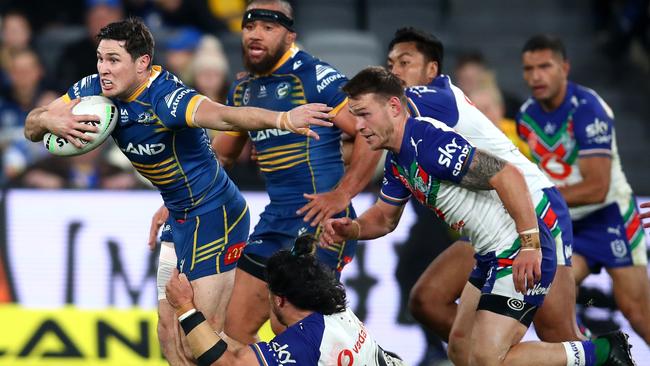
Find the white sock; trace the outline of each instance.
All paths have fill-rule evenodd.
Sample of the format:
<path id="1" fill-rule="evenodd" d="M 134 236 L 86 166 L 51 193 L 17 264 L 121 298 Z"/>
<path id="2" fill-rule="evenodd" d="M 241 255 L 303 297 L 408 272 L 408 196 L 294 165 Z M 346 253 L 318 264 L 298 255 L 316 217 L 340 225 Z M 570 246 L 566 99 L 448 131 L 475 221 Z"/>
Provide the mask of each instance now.
<path id="1" fill-rule="evenodd" d="M 561 342 L 564 347 L 567 359 L 567 366 L 586 366 L 586 357 L 584 348 L 582 343 L 578 341 L 572 341 L 568 342 Z"/>

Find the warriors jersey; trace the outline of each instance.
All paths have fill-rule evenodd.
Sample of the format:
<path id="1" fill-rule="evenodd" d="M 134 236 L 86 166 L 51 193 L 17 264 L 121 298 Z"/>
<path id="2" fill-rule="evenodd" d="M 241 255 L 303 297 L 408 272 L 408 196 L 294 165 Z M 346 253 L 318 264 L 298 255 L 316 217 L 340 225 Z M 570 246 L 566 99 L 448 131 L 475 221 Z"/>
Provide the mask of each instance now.
<path id="1" fill-rule="evenodd" d="M 194 113 L 205 97 L 183 84 L 177 77 L 158 66 L 153 66 L 149 79 L 126 100 L 112 99 L 119 112 L 119 119 L 112 136 L 120 150 L 128 157 L 135 169 L 160 190 L 163 199 L 172 216 L 177 219 L 184 219 L 188 216 L 196 216 L 213 210 L 227 202 L 237 194 L 237 189 L 220 166 L 211 148 L 209 139 L 204 129 L 193 128 Z M 100 77 L 96 74 L 87 77 L 74 84 L 63 98 L 68 100 L 90 95 L 101 95 Z"/>
<path id="2" fill-rule="evenodd" d="M 570 208 L 571 215 L 574 220 L 580 219 L 593 212 L 614 202 L 618 203 L 623 210 L 628 207 L 632 191 L 622 171 L 616 145 L 614 129 L 614 115 L 609 106 L 592 90 L 570 82 L 567 86 L 566 95 L 561 105 L 553 111 L 547 113 L 535 99 L 530 98 L 523 104 L 517 117 L 518 133 L 529 144 L 533 159 L 547 175 L 559 186 L 575 184 L 582 181 L 577 159 L 581 157 L 600 156 L 612 157 L 611 180 L 606 200 L 602 203 Z"/>
<path id="3" fill-rule="evenodd" d="M 363 324 L 349 308 L 343 312 L 327 315 L 313 313 L 287 329 L 268 343 L 262 342 L 249 346 L 257 356 L 259 365 L 317 365 L 321 366 L 338 365 L 352 365 L 381 366 L 401 365 L 402 363 L 385 354 L 368 332 Z"/>
<path id="4" fill-rule="evenodd" d="M 498 197 L 489 190 L 472 190 L 460 187 L 459 184 L 471 163 L 476 148 L 445 124 L 430 118 L 409 118 L 404 128 L 404 134 L 399 153 L 389 152 L 386 158 L 384 179 L 380 197 L 386 204 L 403 205 L 413 196 L 424 205 L 432 210 L 452 228 L 469 237 L 477 253 L 482 254 L 511 246 L 518 236 L 513 219 L 509 216 Z"/>
<path id="5" fill-rule="evenodd" d="M 302 205 L 307 202 L 302 193 L 319 193 L 329 191 L 338 183 L 344 173 L 340 145 L 340 130 L 334 127 L 311 126 L 321 137 L 317 140 L 286 131 L 271 129 L 248 132 L 258 154 L 258 164 L 266 179 L 268 192 L 272 204 Z M 287 111 L 297 106 L 308 103 L 323 103 L 335 108 L 330 114 L 336 114 L 346 103 L 345 94 L 339 89 L 348 80 L 333 67 L 292 46 L 269 75 L 249 75 L 234 83 L 229 94 L 227 104 L 234 106 L 254 106 L 279 111 Z"/>
<path id="6" fill-rule="evenodd" d="M 514 145 L 510 139 L 484 115 L 474 105 L 464 94 L 461 90 L 452 84 L 448 76 L 442 75 L 435 78 L 428 86 L 417 86 L 408 88 L 405 93 L 408 98 L 408 107 L 413 116 L 431 117 L 446 124 L 471 142 L 474 146 L 509 162 L 520 169 L 525 178 L 534 201 L 538 203 L 541 198 L 540 192 L 545 188 L 554 186 L 535 165 L 528 160 Z"/>

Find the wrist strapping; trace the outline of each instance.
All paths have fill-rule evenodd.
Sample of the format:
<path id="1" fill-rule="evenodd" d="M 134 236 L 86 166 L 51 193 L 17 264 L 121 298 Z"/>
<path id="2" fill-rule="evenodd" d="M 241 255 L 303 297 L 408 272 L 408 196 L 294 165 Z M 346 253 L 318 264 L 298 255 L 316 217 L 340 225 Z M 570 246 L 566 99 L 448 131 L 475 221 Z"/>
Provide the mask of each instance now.
<path id="1" fill-rule="evenodd" d="M 187 335 L 197 326 L 206 320 L 204 316 L 201 312 L 194 309 L 196 311 L 180 321 L 181 328 L 182 327 L 185 334 Z"/>
<path id="2" fill-rule="evenodd" d="M 219 359 L 227 349 L 227 343 L 221 338 L 217 343 L 197 358 L 198 364 L 200 366 L 207 366 L 211 365 Z"/>
<path id="3" fill-rule="evenodd" d="M 356 220 L 352 220 L 351 223 L 357 227 L 356 235 L 352 235 L 354 236 L 350 239 L 357 239 L 360 237 L 361 231 L 361 227 L 360 223 Z"/>
<path id="4" fill-rule="evenodd" d="M 536 250 L 541 248 L 540 241 L 539 230 L 538 228 L 534 228 L 523 231 L 519 233 L 521 247 L 520 251 L 532 250 Z"/>
<path id="5" fill-rule="evenodd" d="M 198 311 L 194 308 L 191 308 L 182 314 L 178 316 L 179 323 L 180 322 L 181 322 L 193 314 L 197 312 Z"/>

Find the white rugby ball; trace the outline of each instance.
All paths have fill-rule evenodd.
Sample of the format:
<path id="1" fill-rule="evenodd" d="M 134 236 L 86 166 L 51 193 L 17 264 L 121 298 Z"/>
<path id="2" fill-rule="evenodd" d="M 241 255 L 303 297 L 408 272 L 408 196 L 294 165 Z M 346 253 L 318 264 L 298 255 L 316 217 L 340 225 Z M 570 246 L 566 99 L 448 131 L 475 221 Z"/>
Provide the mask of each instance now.
<path id="1" fill-rule="evenodd" d="M 111 100 L 102 96 L 90 96 L 82 97 L 80 102 L 72 108 L 72 113 L 78 115 L 97 115 L 99 118 L 99 122 L 93 121 L 87 121 L 82 123 L 95 125 L 99 128 L 99 133 L 85 133 L 95 138 L 90 142 L 80 139 L 76 139 L 83 144 L 83 148 L 78 148 L 64 138 L 59 137 L 49 132 L 44 135 L 43 143 L 47 150 L 54 155 L 63 156 L 71 156 L 83 154 L 96 148 L 104 142 L 109 137 L 116 125 L 117 121 L 117 108 Z"/>

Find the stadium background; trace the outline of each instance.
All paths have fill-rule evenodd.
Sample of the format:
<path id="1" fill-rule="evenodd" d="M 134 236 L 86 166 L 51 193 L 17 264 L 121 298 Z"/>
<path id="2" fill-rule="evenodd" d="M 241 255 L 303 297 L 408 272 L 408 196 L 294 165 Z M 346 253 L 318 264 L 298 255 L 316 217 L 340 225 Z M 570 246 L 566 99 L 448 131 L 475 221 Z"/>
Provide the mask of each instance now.
<path id="1" fill-rule="evenodd" d="M 116 170 L 93 179 L 66 178 L 63 186 L 77 189 L 23 189 L 37 185 L 26 173 L 64 163 L 48 160 L 39 144 L 27 144 L 22 138 L 21 116 L 45 93 L 62 94 L 65 66 L 94 63 L 92 52 L 68 55 L 66 49 L 86 38 L 85 19 L 98 7 L 122 8 L 123 13 L 143 16 L 154 31 L 157 43 L 155 63 L 167 65 L 197 56 L 201 35 L 213 33 L 220 41 L 221 51 L 206 57 L 232 81 L 242 68 L 238 27 L 243 0 L 65 0 L 54 2 L 39 0 L 1 0 L 0 15 L 19 9 L 31 20 L 32 36 L 27 46 L 37 53 L 44 71 L 31 105 L 19 104 L 5 63 L 8 40 L 0 38 L 0 149 L 2 155 L 0 233 L 0 304 L 0 350 L 0 365 L 107 364 L 124 365 L 163 364 L 155 332 L 155 256 L 145 247 L 150 215 L 160 203 L 159 195 L 137 181 L 127 182 L 131 190 L 102 190 L 104 180 L 129 169 L 108 147 L 92 160 L 95 168 Z M 301 0 L 293 1 L 299 42 L 305 49 L 351 75 L 366 65 L 383 64 L 386 46 L 396 28 L 409 24 L 432 32 L 446 44 L 446 55 L 443 71 L 454 76 L 454 63 L 468 52 L 481 52 L 504 95 L 520 101 L 527 95 L 519 64 L 520 47 L 531 34 L 550 31 L 564 38 L 572 65 L 571 79 L 596 90 L 615 111 L 618 147 L 627 177 L 638 196 L 650 195 L 649 163 L 650 69 L 647 0 L 610 1 L 606 0 L 548 1 L 489 0 L 485 1 L 457 0 Z M 400 246 L 417 232 L 410 230 L 418 217 L 410 206 L 398 230 L 386 238 L 362 245 L 357 258 L 346 270 L 343 279 L 348 288 L 350 303 L 384 347 L 400 352 L 411 364 L 418 364 L 428 351 L 422 331 L 405 316 L 399 300 L 399 288 L 395 274 Z M 590 277 L 581 295 L 588 324 L 604 329 L 627 324 L 608 297 L 609 280 L 603 275 Z M 230 175 L 246 193 L 255 220 L 266 199 L 254 165 L 244 156 Z M 650 350 L 633 334 L 633 353 L 640 359 L 650 359 Z M 359 213 L 373 201 L 373 187 L 356 201 Z M 426 236 L 409 239 L 430 245 Z M 75 80 L 86 74 L 79 72 Z"/>

